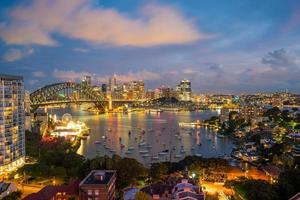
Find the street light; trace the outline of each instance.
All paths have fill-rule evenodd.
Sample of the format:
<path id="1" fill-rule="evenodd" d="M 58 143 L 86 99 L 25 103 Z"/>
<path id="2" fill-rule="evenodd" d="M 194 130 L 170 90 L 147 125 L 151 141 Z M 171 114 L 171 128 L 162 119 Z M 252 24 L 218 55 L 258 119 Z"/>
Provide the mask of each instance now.
<path id="1" fill-rule="evenodd" d="M 193 180 L 194 179 L 196 175 L 193 171 L 192 176 Z"/>

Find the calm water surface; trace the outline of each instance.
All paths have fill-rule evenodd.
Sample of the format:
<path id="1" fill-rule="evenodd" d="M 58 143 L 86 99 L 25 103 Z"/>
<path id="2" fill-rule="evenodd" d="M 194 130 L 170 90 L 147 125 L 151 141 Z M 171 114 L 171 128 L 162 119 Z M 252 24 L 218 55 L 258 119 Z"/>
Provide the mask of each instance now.
<path id="1" fill-rule="evenodd" d="M 60 109 L 50 111 L 60 116 L 66 112 L 72 114 L 74 120 L 79 120 L 85 122 L 87 126 L 91 129 L 91 133 L 87 140 L 82 141 L 78 153 L 84 155 L 85 157 L 92 158 L 98 155 L 110 155 L 117 154 L 123 156 L 134 158 L 145 164 L 166 160 L 177 161 L 184 158 L 185 155 L 201 155 L 204 157 L 216 157 L 230 154 L 233 146 L 232 141 L 228 138 L 221 138 L 217 137 L 215 132 L 211 129 L 202 127 L 197 129 L 189 128 L 180 128 L 178 122 L 192 122 L 196 120 L 203 120 L 219 113 L 212 111 L 186 112 L 163 112 L 159 114 L 146 112 L 135 112 L 127 114 L 115 113 L 99 115 L 95 115 L 76 109 Z M 128 147 L 135 149 L 128 154 Z M 169 152 L 165 155 L 159 155 L 163 151 Z M 141 141 L 146 144 L 142 146 L 138 146 Z"/>

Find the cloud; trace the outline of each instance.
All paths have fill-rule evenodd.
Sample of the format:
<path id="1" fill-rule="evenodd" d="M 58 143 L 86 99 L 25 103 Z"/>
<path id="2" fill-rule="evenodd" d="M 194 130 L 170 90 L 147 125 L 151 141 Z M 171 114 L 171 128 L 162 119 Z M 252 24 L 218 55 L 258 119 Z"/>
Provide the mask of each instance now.
<path id="1" fill-rule="evenodd" d="M 24 57 L 26 57 L 34 53 L 34 49 L 31 48 L 23 49 L 12 48 L 8 50 L 3 56 L 3 60 L 5 60 L 7 62 L 13 62 L 20 59 Z"/>
<path id="2" fill-rule="evenodd" d="M 71 49 L 75 52 L 85 53 L 89 52 L 89 49 L 81 48 L 73 48 L 75 49 Z"/>
<path id="3" fill-rule="evenodd" d="M 32 79 L 28 81 L 29 85 L 32 86 L 39 82 L 39 81 L 35 79 Z"/>
<path id="4" fill-rule="evenodd" d="M 85 71 L 63 70 L 61 70 L 55 69 L 52 74 L 52 77 L 61 81 L 81 81 L 84 77 L 85 76 L 91 76 L 94 81 L 98 84 L 103 83 L 107 83 L 109 78 L 113 76 L 111 75 L 105 75 L 105 76 L 97 74 L 93 74 Z M 114 74 L 114 76 L 116 76 L 117 81 L 123 82 L 127 82 L 139 80 L 149 81 L 153 81 L 161 79 L 161 75 L 160 74 L 144 70 L 143 71 L 135 72 L 129 72 L 125 74 Z"/>
<path id="5" fill-rule="evenodd" d="M 151 80 L 151 81 L 155 80 L 159 80 L 161 77 L 161 75 L 157 73 L 152 72 L 144 70 L 143 71 L 137 72 L 130 72 L 126 74 L 115 74 L 117 80 L 123 82 L 127 82 L 139 80 L 143 80 L 147 81 Z M 111 76 L 98 76 L 96 79 L 100 82 L 107 82 L 108 80 Z"/>
<path id="6" fill-rule="evenodd" d="M 38 71 L 36 71 L 32 73 L 33 76 L 38 78 L 42 78 L 47 76 L 46 75 L 44 72 Z"/>
<path id="7" fill-rule="evenodd" d="M 192 68 L 184 68 L 186 69 L 182 69 L 182 73 L 188 75 L 197 73 L 199 72 Z"/>
<path id="8" fill-rule="evenodd" d="M 249 90 L 257 90 L 258 87 L 261 90 L 269 91 L 272 90 L 279 90 L 290 89 L 295 91 L 299 91 L 298 85 L 300 84 L 300 66 L 296 56 L 295 56 L 294 52 L 290 52 L 283 49 L 277 49 L 266 54 L 261 60 L 261 65 L 254 66 L 250 68 L 249 67 L 239 73 L 239 77 L 240 77 L 239 81 L 240 85 Z"/>
<path id="9" fill-rule="evenodd" d="M 266 64 L 275 69 L 282 68 L 289 68 L 298 66 L 299 64 L 297 60 L 293 55 L 289 54 L 286 50 L 282 48 L 282 49 L 275 50 L 271 52 L 269 52 L 266 56 L 262 58 L 262 63 L 265 64 Z"/>
<path id="10" fill-rule="evenodd" d="M 156 5 L 150 5 L 146 6 L 139 12 L 137 17 L 130 17 L 125 14 L 113 9 L 92 6 L 93 1 L 89 0 L 68 0 L 64 1 L 58 0 L 33 0 L 31 4 L 17 7 L 9 12 L 9 20 L 0 26 L 0 35 L 7 44 L 14 44 L 25 45 L 29 44 L 48 45 L 57 45 L 57 41 L 51 35 L 57 33 L 73 39 L 77 39 L 85 41 L 92 44 L 106 44 L 118 46 L 129 46 L 146 47 L 158 45 L 175 44 L 186 44 L 198 40 L 210 38 L 210 36 L 199 31 L 191 20 L 184 16 L 176 9 L 172 7 Z"/>
<path id="11" fill-rule="evenodd" d="M 77 72 L 72 70 L 59 70 L 55 69 L 52 74 L 53 77 L 61 81 L 74 81 L 83 80 L 81 79 L 85 77 L 83 76 L 92 76 L 92 74 L 88 72 L 81 71 Z"/>

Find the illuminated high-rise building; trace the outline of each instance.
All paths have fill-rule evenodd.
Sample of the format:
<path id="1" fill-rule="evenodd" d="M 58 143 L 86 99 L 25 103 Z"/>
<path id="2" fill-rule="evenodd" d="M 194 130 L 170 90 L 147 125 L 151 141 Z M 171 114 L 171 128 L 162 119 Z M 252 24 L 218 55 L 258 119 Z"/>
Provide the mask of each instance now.
<path id="1" fill-rule="evenodd" d="M 133 81 L 131 84 L 131 88 L 133 93 L 133 99 L 140 99 L 144 98 L 145 92 L 144 86 L 144 82 L 141 80 L 137 81 Z"/>
<path id="2" fill-rule="evenodd" d="M 103 93 L 107 93 L 107 84 L 102 84 L 101 86 L 101 90 Z"/>
<path id="3" fill-rule="evenodd" d="M 116 75 L 113 75 L 113 76 L 109 78 L 108 85 L 108 89 L 112 94 L 114 92 L 117 86 L 117 84 Z"/>
<path id="4" fill-rule="evenodd" d="M 91 86 L 92 82 L 92 80 L 91 76 L 85 76 L 82 82 L 87 85 L 90 86 Z"/>
<path id="5" fill-rule="evenodd" d="M 185 79 L 183 80 L 177 85 L 176 90 L 178 94 L 179 100 L 184 101 L 190 101 L 191 99 L 191 92 L 192 94 L 191 86 L 191 82 L 188 80 Z"/>
<path id="6" fill-rule="evenodd" d="M 24 129 L 25 123 L 25 119 L 24 112 L 25 108 L 24 101 L 24 88 L 23 77 L 19 76 L 6 75 L 0 74 L 0 175 L 16 169 L 24 164 L 25 160 L 25 133 Z"/>

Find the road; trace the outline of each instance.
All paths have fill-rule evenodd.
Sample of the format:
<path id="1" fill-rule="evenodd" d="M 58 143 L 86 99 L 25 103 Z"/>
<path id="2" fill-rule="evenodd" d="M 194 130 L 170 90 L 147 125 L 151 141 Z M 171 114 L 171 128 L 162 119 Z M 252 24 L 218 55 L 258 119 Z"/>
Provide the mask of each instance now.
<path id="1" fill-rule="evenodd" d="M 259 179 L 266 180 L 268 181 L 269 179 L 266 174 L 262 171 L 255 168 L 251 168 L 248 170 L 244 172 L 241 169 L 237 167 L 231 167 L 227 174 L 229 180 L 233 180 L 237 178 L 238 177 L 244 176 L 255 179 Z"/>
<path id="2" fill-rule="evenodd" d="M 20 191 L 22 192 L 22 198 L 26 197 L 28 195 L 33 193 L 37 193 L 39 191 L 44 187 L 43 185 L 39 185 L 25 184 L 21 184 L 15 183 Z"/>
<path id="3" fill-rule="evenodd" d="M 244 172 L 239 168 L 237 167 L 231 167 L 229 171 L 227 172 L 228 180 L 233 180 L 238 178 L 239 177 L 244 176 L 255 179 L 269 180 L 268 178 L 263 171 L 259 170 L 255 168 L 252 168 Z M 228 197 L 226 197 L 234 194 L 234 191 L 231 189 L 223 187 L 225 186 L 221 183 L 215 183 L 202 181 L 201 184 L 201 185 L 206 193 L 213 194 L 218 193 L 219 195 L 219 199 L 224 200 L 228 200 Z"/>

